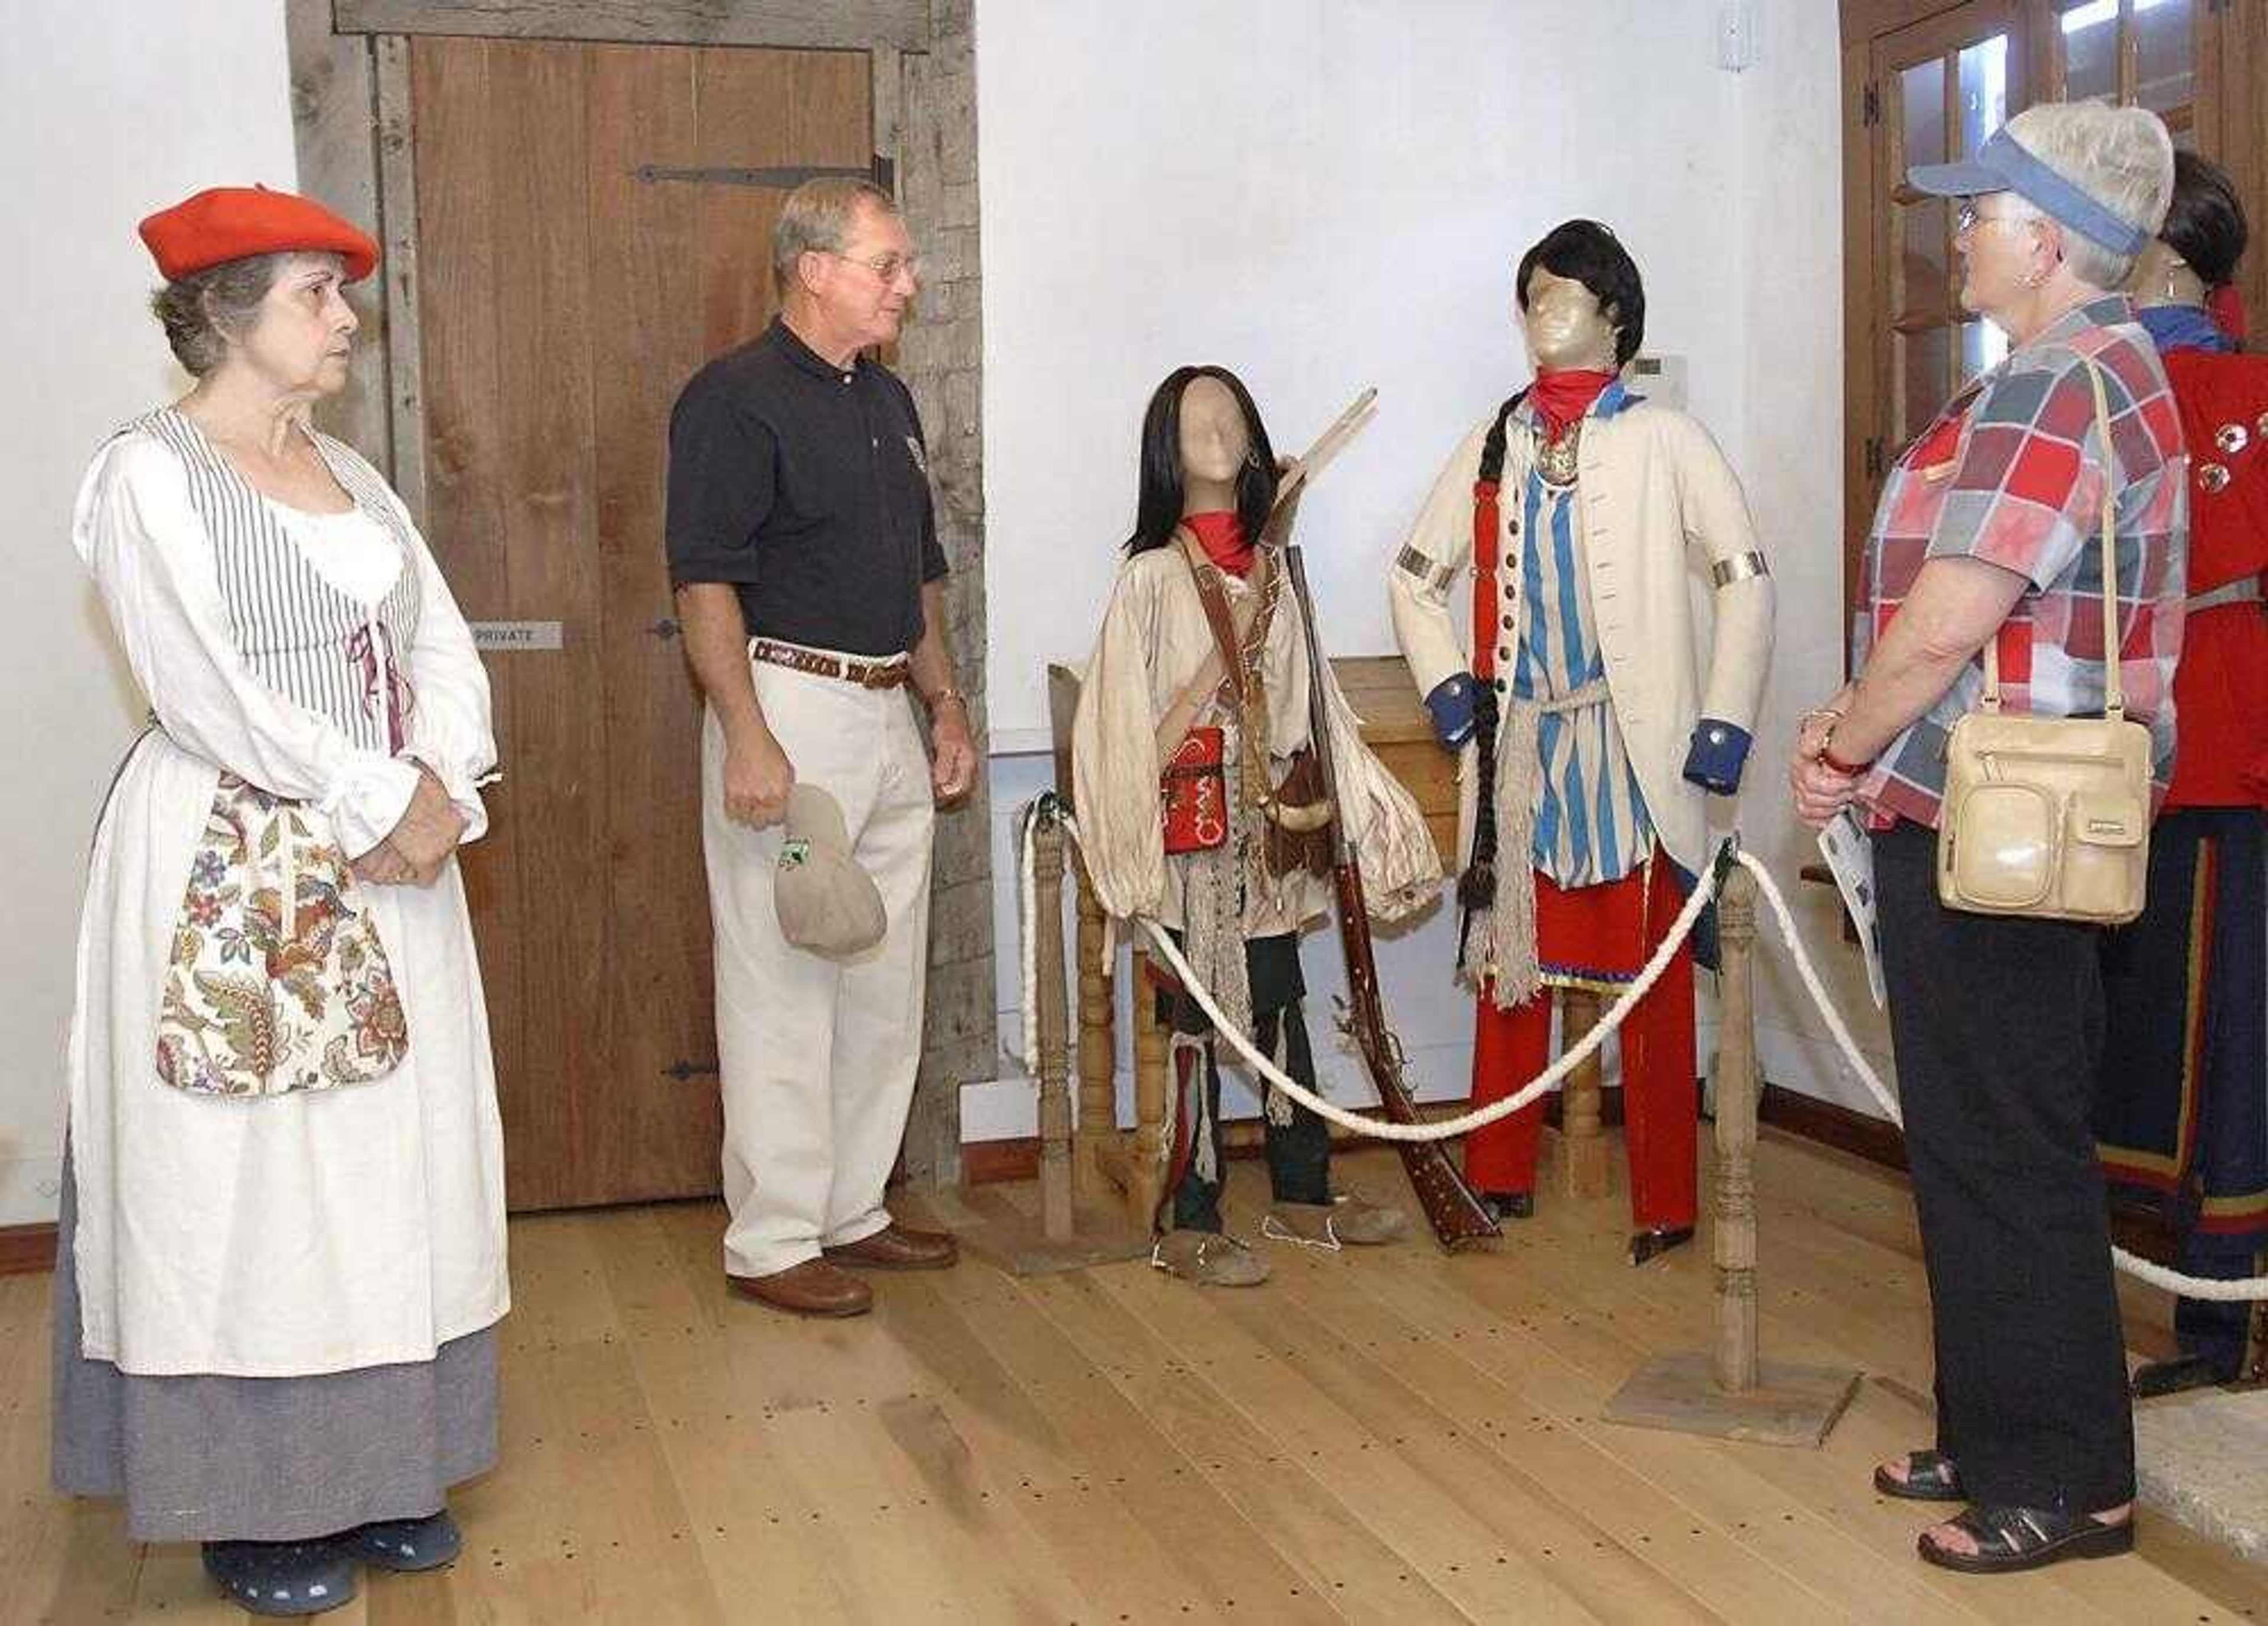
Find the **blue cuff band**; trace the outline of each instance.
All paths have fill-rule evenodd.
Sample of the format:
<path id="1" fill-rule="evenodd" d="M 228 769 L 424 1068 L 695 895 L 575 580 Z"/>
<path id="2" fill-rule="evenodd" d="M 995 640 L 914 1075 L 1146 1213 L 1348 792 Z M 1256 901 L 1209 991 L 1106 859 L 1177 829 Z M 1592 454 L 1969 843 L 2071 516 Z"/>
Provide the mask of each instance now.
<path id="1" fill-rule="evenodd" d="M 1450 748 L 1459 747 L 1472 735 L 1475 726 L 1476 681 L 1469 673 L 1459 673 L 1445 680 L 1425 696 L 1424 703 L 1431 717 L 1439 740 Z"/>
<path id="2" fill-rule="evenodd" d="M 1682 776 L 1713 793 L 1728 796 L 1736 792 L 1752 741 L 1749 732 L 1727 722 L 1705 717 L 1696 725 Z"/>

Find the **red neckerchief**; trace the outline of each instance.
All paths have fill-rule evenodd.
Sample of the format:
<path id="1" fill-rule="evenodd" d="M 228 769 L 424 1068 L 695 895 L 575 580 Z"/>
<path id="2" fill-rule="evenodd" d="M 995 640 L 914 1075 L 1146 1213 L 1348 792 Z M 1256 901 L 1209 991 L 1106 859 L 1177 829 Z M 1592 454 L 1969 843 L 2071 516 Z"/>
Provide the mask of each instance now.
<path id="1" fill-rule="evenodd" d="M 1611 371 L 1571 370 L 1539 371 L 1528 393 L 1527 400 L 1551 441 L 1558 440 L 1569 424 L 1581 418 L 1596 399 L 1617 375 Z"/>
<path id="2" fill-rule="evenodd" d="M 1256 546 L 1246 539 L 1239 516 L 1231 510 L 1185 514 L 1181 523 L 1197 538 L 1209 560 L 1223 571 L 1242 578 L 1248 575 L 1256 555 Z"/>

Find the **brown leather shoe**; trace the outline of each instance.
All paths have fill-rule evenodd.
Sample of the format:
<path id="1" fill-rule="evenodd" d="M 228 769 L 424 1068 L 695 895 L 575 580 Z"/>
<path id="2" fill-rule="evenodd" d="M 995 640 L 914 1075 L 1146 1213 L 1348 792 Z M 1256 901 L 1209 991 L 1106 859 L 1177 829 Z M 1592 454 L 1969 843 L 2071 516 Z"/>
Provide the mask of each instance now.
<path id="1" fill-rule="evenodd" d="M 950 1234 L 908 1228 L 894 1222 L 877 1232 L 850 1244 L 822 1248 L 825 1258 L 837 1264 L 856 1268 L 886 1269 L 935 1269 L 949 1268 L 958 1262 L 957 1243 Z"/>
<path id="2" fill-rule="evenodd" d="M 863 1314 L 872 1309 L 873 1291 L 866 1284 L 822 1259 L 811 1259 L 780 1271 L 759 1277 L 726 1276 L 730 1290 L 735 1294 L 792 1313 L 808 1316 L 844 1317 Z"/>

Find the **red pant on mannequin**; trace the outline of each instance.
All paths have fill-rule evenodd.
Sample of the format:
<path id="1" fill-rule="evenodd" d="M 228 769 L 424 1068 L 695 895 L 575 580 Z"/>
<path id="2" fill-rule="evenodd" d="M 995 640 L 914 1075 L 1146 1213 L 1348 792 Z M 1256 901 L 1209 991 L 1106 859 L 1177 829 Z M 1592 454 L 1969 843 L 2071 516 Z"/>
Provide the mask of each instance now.
<path id="1" fill-rule="evenodd" d="M 1697 1202 L 1696 1055 L 1693 964 L 1689 943 L 1679 949 L 1653 990 L 1636 1005 L 1620 1029 L 1625 1132 L 1638 1262 L 1690 1238 Z M 1599 975 L 1603 982 L 1630 980 L 1663 941 L 1683 904 L 1673 867 L 1657 850 L 1652 862 L 1615 883 L 1567 891 L 1536 875 L 1538 951 L 1547 975 Z M 1476 1108 L 1506 1098 L 1544 1070 L 1549 1061 L 1552 1004 L 1549 986 L 1513 1011 L 1498 1010 L 1486 993 L 1478 1000 L 1471 1102 Z M 1477 1190 L 1512 1196 L 1534 1192 L 1543 1110 L 1542 1099 L 1465 1138 L 1465 1174 Z"/>

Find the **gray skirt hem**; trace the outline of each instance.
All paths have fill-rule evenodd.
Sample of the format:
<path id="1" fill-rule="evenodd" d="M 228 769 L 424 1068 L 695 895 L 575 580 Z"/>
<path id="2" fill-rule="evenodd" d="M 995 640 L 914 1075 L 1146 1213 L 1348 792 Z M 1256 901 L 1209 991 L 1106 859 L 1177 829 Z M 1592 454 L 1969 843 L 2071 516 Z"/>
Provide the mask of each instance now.
<path id="1" fill-rule="evenodd" d="M 302 1377 L 139 1376 L 81 1354 L 81 1320 L 74 1259 L 75 1190 L 67 1153 L 54 1290 L 52 1486 L 62 1494 L 122 1499 L 133 1541 L 306 1540 L 380 1520 L 425 1517 L 444 1506 L 449 1489 L 490 1470 L 497 1460 L 497 1330 L 492 1326 L 441 1344 L 433 1359 Z"/>

